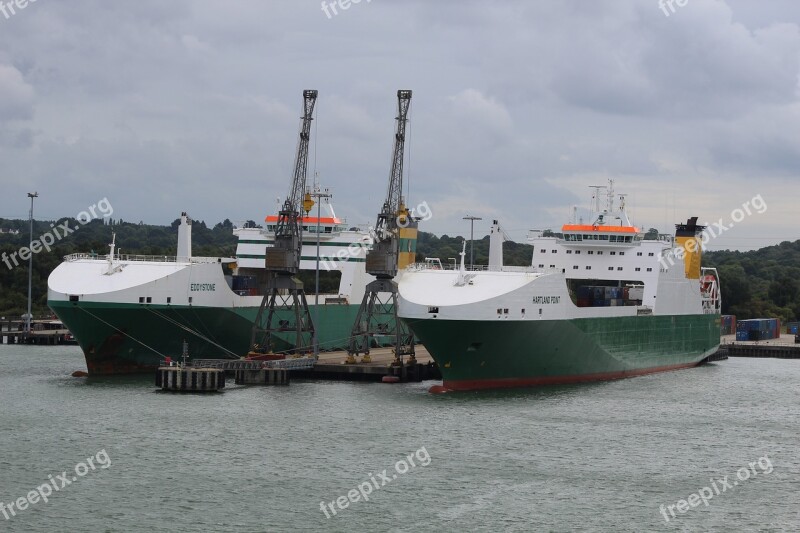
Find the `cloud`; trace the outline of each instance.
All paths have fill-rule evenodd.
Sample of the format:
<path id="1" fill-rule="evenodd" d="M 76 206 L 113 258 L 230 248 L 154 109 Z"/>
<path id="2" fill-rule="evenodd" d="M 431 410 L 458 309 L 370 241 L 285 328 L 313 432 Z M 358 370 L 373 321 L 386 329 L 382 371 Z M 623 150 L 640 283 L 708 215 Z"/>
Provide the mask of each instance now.
<path id="1" fill-rule="evenodd" d="M 12 120 L 23 120 L 32 119 L 34 112 L 34 88 L 24 80 L 22 73 L 12 65 L 6 64 L 0 64 L 0 124 Z"/>
<path id="2" fill-rule="evenodd" d="M 667 18 L 655 3 L 632 0 L 485 3 L 474 0 L 364 2 L 329 19 L 314 2 L 146 0 L 124 3 L 77 0 L 73 2 L 38 2 L 3 23 L 0 35 L 0 156 L 8 184 L 0 201 L 0 213 L 16 213 L 27 188 L 39 188 L 41 211 L 66 216 L 106 195 L 125 219 L 170 223 L 183 210 L 207 221 L 261 219 L 288 190 L 297 141 L 302 89 L 319 89 L 308 176 L 318 170 L 324 186 L 331 186 L 337 212 L 351 223 L 373 223 L 384 197 L 389 173 L 398 88 L 414 90 L 406 149 L 405 195 L 412 206 L 426 200 L 435 214 L 423 229 L 452 234 L 467 231 L 461 217 L 468 213 L 499 219 L 515 239 L 523 239 L 526 227 L 563 224 L 572 204 L 588 205 L 589 186 L 614 178 L 620 191 L 631 193 L 629 206 L 638 223 L 668 230 L 676 217 L 730 211 L 731 192 L 777 198 L 753 227 L 774 228 L 776 242 L 797 237 L 777 220 L 799 164 L 800 5 L 782 0 L 754 6 L 742 0 L 692 1 Z"/>

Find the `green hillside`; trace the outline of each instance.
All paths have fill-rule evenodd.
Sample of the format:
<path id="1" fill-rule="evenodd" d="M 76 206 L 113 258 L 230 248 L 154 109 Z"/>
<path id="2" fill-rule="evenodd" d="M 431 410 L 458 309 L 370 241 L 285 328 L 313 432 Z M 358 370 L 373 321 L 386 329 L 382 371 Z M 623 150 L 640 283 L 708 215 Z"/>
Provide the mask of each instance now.
<path id="1" fill-rule="evenodd" d="M 793 243 L 787 242 L 750 252 L 724 251 L 706 252 L 702 264 L 719 268 L 723 299 L 723 314 L 735 314 L 738 318 L 779 317 L 784 322 L 800 318 L 800 240 Z M 94 220 L 83 226 L 73 219 L 65 218 L 57 221 L 34 221 L 34 239 L 53 232 L 64 233 L 59 227 L 66 221 L 71 228 L 81 226 L 69 235 L 57 240 L 49 252 L 44 250 L 34 256 L 32 294 L 34 316 L 49 314 L 46 305 L 46 281 L 49 274 L 61 261 L 64 255 L 79 252 L 107 253 L 112 230 L 117 233 L 116 243 L 122 254 L 175 255 L 179 219 L 167 227 L 119 220 L 108 221 Z M 0 316 L 18 316 L 25 312 L 27 305 L 27 262 L 17 259 L 19 265 L 15 267 L 10 256 L 28 244 L 28 220 L 0 220 L 0 278 Z M 232 232 L 233 225 L 228 219 L 209 228 L 203 221 L 194 221 L 192 233 L 194 256 L 234 256 L 237 241 Z M 463 239 L 459 237 L 438 236 L 420 231 L 417 249 L 417 260 L 421 261 L 426 257 L 436 257 L 446 264 L 459 259 Z M 506 241 L 504 245 L 504 264 L 519 266 L 530 264 L 532 250 L 530 245 Z M 475 264 L 488 264 L 489 236 L 474 242 Z M 7 230 L 18 230 L 19 234 L 8 234 Z M 467 242 L 467 263 L 471 246 Z"/>

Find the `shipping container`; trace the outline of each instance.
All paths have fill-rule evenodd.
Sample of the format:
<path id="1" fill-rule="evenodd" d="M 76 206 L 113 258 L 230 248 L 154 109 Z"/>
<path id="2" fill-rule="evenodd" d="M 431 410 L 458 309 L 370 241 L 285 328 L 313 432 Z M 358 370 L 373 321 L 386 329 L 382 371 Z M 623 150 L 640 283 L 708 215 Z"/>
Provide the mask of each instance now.
<path id="1" fill-rule="evenodd" d="M 761 318 L 759 319 L 741 320 L 737 322 L 737 333 L 742 332 L 752 333 L 747 340 L 763 340 L 779 338 L 780 334 L 780 319 L 774 318 Z"/>
<path id="2" fill-rule="evenodd" d="M 629 287 L 629 299 L 634 300 L 643 300 L 643 293 L 644 287 L 642 286 Z"/>
<path id="3" fill-rule="evenodd" d="M 736 333 L 736 319 L 735 315 L 721 315 L 721 335 L 730 335 Z"/>

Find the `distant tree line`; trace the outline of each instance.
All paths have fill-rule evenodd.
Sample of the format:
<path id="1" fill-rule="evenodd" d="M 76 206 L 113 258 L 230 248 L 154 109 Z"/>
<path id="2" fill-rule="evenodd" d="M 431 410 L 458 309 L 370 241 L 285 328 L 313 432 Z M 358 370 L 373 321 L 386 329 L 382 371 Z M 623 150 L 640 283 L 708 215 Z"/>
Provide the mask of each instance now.
<path id="1" fill-rule="evenodd" d="M 738 318 L 777 317 L 786 322 L 800 318 L 800 240 L 747 252 L 727 251 L 705 252 L 702 265 L 718 268 L 721 279 L 724 314 L 735 314 Z M 94 220 L 82 226 L 70 217 L 54 221 L 34 221 L 34 241 L 66 222 L 70 228 L 81 227 L 55 242 L 49 252 L 44 250 L 34 255 L 32 291 L 33 313 L 38 316 L 49 314 L 47 307 L 47 278 L 64 256 L 74 253 L 88 253 L 107 254 L 112 232 L 116 233 L 117 250 L 124 254 L 159 255 L 175 255 L 179 218 L 166 227 L 118 220 Z M 28 220 L 0 219 L 0 316 L 19 316 L 27 310 L 28 262 L 17 259 L 18 265 L 9 269 L 3 257 L 7 258 L 29 244 Z M 237 246 L 232 222 L 227 219 L 210 228 L 202 221 L 192 221 L 193 255 L 233 257 Z M 419 232 L 417 246 L 417 261 L 423 261 L 427 257 L 439 258 L 445 264 L 460 261 L 463 238 Z M 503 244 L 504 265 L 523 266 L 531 264 L 532 249 L 530 245 L 508 241 Z M 473 241 L 475 265 L 487 264 L 489 256 L 489 236 Z M 337 284 L 336 280 L 323 277 L 320 288 L 327 291 Z M 659 232 L 651 227 L 644 238 L 657 238 Z M 470 243 L 467 239 L 465 262 L 469 263 Z M 313 276 L 306 275 L 304 281 L 313 287 Z M 259 227 L 254 221 L 247 221 L 246 227 Z M 550 237 L 559 235 L 549 232 Z"/>
<path id="2" fill-rule="evenodd" d="M 74 253 L 88 253 L 107 254 L 112 237 L 112 232 L 116 233 L 117 251 L 124 254 L 161 255 L 176 255 L 178 219 L 168 226 L 149 225 L 141 222 L 129 222 L 118 219 L 95 219 L 83 225 L 71 218 L 63 218 L 56 221 L 33 221 L 33 240 L 39 240 L 46 234 L 57 235 L 50 251 L 42 250 L 33 256 L 32 293 L 32 314 L 37 317 L 50 314 L 47 305 L 47 277 L 61 262 L 64 256 Z M 0 316 L 10 317 L 19 316 L 27 311 L 28 261 L 19 260 L 19 249 L 30 246 L 29 221 L 0 219 L 0 278 Z M 192 221 L 193 254 L 199 256 L 235 256 L 236 238 L 232 233 L 233 223 L 227 219 L 209 229 L 204 221 Z M 70 229 L 79 226 L 71 234 L 64 236 L 64 231 L 57 228 L 66 222 Z M 19 233 L 9 233 L 8 230 L 19 230 Z M 17 266 L 11 258 L 15 254 Z"/>

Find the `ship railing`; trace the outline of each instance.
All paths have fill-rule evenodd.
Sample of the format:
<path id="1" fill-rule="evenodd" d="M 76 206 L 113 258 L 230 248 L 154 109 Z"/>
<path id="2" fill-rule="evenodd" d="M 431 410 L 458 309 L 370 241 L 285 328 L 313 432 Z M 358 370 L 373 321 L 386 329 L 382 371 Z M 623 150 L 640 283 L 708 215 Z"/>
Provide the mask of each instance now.
<path id="1" fill-rule="evenodd" d="M 546 269 L 535 268 L 530 266 L 514 266 L 490 267 L 487 265 L 474 265 L 465 267 L 465 271 L 476 272 L 484 272 L 488 271 L 497 272 L 541 272 Z M 407 268 L 414 271 L 435 270 L 457 271 L 460 269 L 452 264 L 443 264 L 439 262 L 416 263 L 410 264 Z"/>
<path id="2" fill-rule="evenodd" d="M 264 360 L 236 360 L 214 359 L 196 359 L 192 361 L 192 366 L 196 368 L 210 368 L 226 370 L 246 370 L 279 369 L 296 370 L 313 368 L 317 361 L 314 357 L 304 357 L 300 358 L 262 361 Z"/>
<path id="3" fill-rule="evenodd" d="M 105 257 L 95 253 L 74 253 L 64 256 L 63 259 L 65 261 L 73 261 L 85 259 L 97 259 Z"/>
<path id="4" fill-rule="evenodd" d="M 214 263 L 221 262 L 223 259 L 216 257 L 191 257 L 188 262 L 185 258 L 179 258 L 176 256 L 154 255 L 123 254 L 114 256 L 114 261 L 127 262 L 181 262 L 204 263 Z M 90 253 L 75 253 L 64 256 L 63 261 L 70 262 L 80 260 L 107 260 L 108 255 L 104 254 Z"/>

